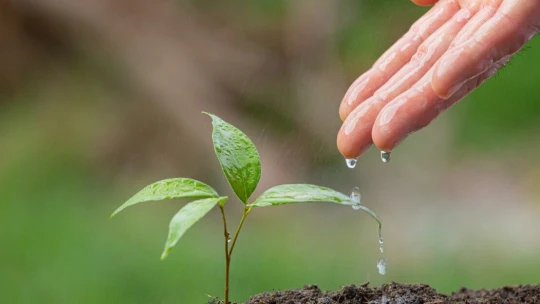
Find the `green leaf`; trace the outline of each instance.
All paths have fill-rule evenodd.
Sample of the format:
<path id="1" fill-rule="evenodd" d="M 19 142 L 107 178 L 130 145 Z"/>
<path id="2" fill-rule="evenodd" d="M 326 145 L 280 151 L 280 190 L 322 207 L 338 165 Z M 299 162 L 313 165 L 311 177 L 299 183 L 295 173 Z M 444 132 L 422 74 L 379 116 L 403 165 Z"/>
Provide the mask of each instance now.
<path id="1" fill-rule="evenodd" d="M 130 206 L 143 202 L 164 200 L 180 198 L 202 198 L 213 197 L 215 198 L 219 196 L 213 188 L 199 181 L 187 178 L 173 178 L 160 181 L 147 186 L 127 201 L 112 213 L 111 218 L 124 209 Z"/>
<path id="2" fill-rule="evenodd" d="M 170 223 L 168 236 L 165 247 L 161 257 L 162 260 L 166 258 L 172 249 L 187 230 L 203 217 L 218 203 L 223 204 L 228 198 L 226 197 L 221 197 L 217 198 L 208 198 L 194 201 L 185 205 L 172 219 Z"/>
<path id="3" fill-rule="evenodd" d="M 256 148 L 252 142 L 245 134 L 235 127 L 212 114 L 204 113 L 212 117 L 213 129 L 212 137 L 216 154 L 226 177 L 234 192 L 243 203 L 247 204 L 249 198 L 255 189 L 260 179 L 261 171 L 260 157 Z"/>
<path id="4" fill-rule="evenodd" d="M 374 218 L 381 228 L 381 222 L 374 212 L 364 206 L 352 201 L 350 197 L 346 195 L 329 188 L 307 184 L 288 184 L 276 186 L 266 191 L 253 203 L 249 206 L 256 207 L 261 207 L 281 205 L 305 202 L 328 202 L 345 205 L 354 206 L 360 210 L 364 211 Z"/>

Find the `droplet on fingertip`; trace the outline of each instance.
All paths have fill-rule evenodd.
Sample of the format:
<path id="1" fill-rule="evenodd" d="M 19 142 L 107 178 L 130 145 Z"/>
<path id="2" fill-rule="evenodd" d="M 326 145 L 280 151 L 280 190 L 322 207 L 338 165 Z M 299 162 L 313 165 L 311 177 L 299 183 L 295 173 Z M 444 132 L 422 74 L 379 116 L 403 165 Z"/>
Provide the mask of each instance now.
<path id="1" fill-rule="evenodd" d="M 357 163 L 357 159 L 353 158 L 347 158 L 346 161 L 347 166 L 352 169 L 353 167 L 354 169 Z"/>
<path id="2" fill-rule="evenodd" d="M 390 162 L 391 158 L 391 152 L 389 151 L 381 151 L 381 160 L 385 163 L 386 163 Z"/>

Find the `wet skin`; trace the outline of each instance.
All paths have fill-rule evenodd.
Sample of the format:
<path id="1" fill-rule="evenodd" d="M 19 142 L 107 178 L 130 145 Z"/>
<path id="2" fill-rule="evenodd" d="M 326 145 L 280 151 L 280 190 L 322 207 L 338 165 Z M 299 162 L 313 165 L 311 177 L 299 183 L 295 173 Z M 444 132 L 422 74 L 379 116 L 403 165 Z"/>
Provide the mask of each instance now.
<path id="1" fill-rule="evenodd" d="M 413 24 L 410 30 L 376 61 L 372 68 L 359 77 L 350 87 L 342 100 L 339 111 L 343 124 L 338 134 L 337 141 L 338 149 L 347 158 L 356 158 L 374 143 L 382 151 L 390 151 L 410 134 L 426 126 L 442 112 L 475 89 L 494 74 L 500 68 L 535 35 L 540 32 L 540 0 L 412 0 L 419 5 L 434 5 L 426 14 Z"/>

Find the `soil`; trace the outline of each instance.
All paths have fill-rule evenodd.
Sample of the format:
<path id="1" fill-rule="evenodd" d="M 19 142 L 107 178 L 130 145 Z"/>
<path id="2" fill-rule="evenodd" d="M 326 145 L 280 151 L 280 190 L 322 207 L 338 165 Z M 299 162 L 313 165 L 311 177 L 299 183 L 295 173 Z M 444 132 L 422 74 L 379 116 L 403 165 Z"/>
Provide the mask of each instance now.
<path id="1" fill-rule="evenodd" d="M 540 285 L 511 286 L 490 290 L 471 290 L 464 288 L 449 295 L 437 293 L 435 289 L 423 284 L 401 284 L 393 282 L 393 283 L 372 288 L 368 286 L 369 283 L 359 286 L 352 285 L 344 287 L 338 291 L 322 292 L 316 285 L 308 285 L 301 289 L 296 289 L 259 294 L 250 298 L 245 304 L 332 304 L 336 303 L 345 304 L 444 304 L 452 303 L 469 304 L 512 304 L 516 303 L 523 304 L 540 304 Z"/>

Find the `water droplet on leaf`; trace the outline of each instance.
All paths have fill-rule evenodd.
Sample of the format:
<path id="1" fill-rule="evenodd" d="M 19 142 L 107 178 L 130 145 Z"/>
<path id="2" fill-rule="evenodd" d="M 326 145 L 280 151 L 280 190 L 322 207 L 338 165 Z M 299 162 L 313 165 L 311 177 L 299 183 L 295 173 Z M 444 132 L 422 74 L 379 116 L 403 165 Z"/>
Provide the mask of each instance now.
<path id="1" fill-rule="evenodd" d="M 360 210 L 361 208 L 361 197 L 360 190 L 358 187 L 354 187 L 351 193 L 350 198 L 353 203 L 352 208 L 355 210 Z"/>
<path id="2" fill-rule="evenodd" d="M 360 190 L 358 187 L 354 187 L 352 191 L 350 196 L 351 200 L 355 203 L 360 204 L 361 197 Z"/>

